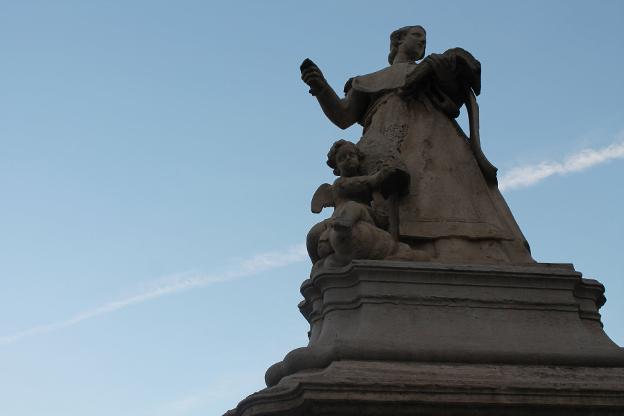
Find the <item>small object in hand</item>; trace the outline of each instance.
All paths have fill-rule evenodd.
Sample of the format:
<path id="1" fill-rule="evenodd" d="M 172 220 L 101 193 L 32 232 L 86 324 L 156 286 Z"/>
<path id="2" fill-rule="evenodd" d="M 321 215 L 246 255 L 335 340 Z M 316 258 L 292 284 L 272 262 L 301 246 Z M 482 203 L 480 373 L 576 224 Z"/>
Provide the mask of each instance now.
<path id="1" fill-rule="evenodd" d="M 316 65 L 311 59 L 307 58 L 302 62 L 302 63 L 300 66 L 300 71 L 302 72 L 308 68 Z"/>

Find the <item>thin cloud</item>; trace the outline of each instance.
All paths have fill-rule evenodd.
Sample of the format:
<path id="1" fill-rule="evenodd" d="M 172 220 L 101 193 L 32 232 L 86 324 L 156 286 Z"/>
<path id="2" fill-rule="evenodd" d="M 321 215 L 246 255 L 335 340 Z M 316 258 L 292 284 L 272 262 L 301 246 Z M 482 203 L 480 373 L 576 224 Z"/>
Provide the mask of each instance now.
<path id="1" fill-rule="evenodd" d="M 258 254 L 240 262 L 234 269 L 218 274 L 178 274 L 161 280 L 154 286 L 134 295 L 106 303 L 98 307 L 80 312 L 65 320 L 36 326 L 13 334 L 0 337 L 0 345 L 6 345 L 28 337 L 56 331 L 73 326 L 87 320 L 103 315 L 108 314 L 133 305 L 142 303 L 168 295 L 190 289 L 204 287 L 216 283 L 228 281 L 257 274 L 265 271 L 282 267 L 302 261 L 307 258 L 305 245 L 300 244 L 281 251 L 269 252 Z"/>
<path id="2" fill-rule="evenodd" d="M 563 162 L 546 161 L 533 165 L 520 166 L 512 169 L 499 179 L 499 189 L 504 190 L 509 190 L 528 187 L 533 185 L 553 175 L 563 175 L 575 172 L 579 172 L 600 164 L 616 159 L 624 158 L 624 138 L 621 138 L 607 147 L 595 149 L 585 149 L 568 157 Z"/>
<path id="3" fill-rule="evenodd" d="M 302 261 L 307 257 L 304 245 L 297 245 L 282 251 L 261 253 L 240 262 L 237 267 L 220 274 L 194 274 L 188 273 L 175 275 L 160 280 L 154 285 L 137 294 L 106 303 L 98 307 L 80 312 L 65 320 L 36 326 L 13 334 L 0 337 L 0 345 L 6 345 L 27 337 L 52 332 L 76 325 L 84 321 L 134 305 L 175 293 L 248 276 Z M 529 165 L 513 168 L 499 179 L 499 188 L 503 191 L 529 187 L 553 175 L 563 175 L 574 172 L 579 172 L 600 164 L 616 159 L 624 158 L 624 136 L 607 147 L 596 149 L 585 149 L 570 156 L 561 162 L 545 161 L 535 165 Z"/>

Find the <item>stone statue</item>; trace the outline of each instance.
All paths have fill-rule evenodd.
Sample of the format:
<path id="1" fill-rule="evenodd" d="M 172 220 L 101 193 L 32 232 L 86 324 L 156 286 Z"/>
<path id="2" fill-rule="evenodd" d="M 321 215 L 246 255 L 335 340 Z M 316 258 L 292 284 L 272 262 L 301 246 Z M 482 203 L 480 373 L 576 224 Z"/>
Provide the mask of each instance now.
<path id="1" fill-rule="evenodd" d="M 478 132 L 478 109 L 475 97 L 480 91 L 480 63 L 468 52 L 460 48 L 453 48 L 441 54 L 431 54 L 425 58 L 426 32 L 421 26 L 408 26 L 394 31 L 390 37 L 389 66 L 376 72 L 349 79 L 344 88 L 345 98 L 340 98 L 327 82 L 318 66 L 307 58 L 301 65 L 302 80 L 310 87 L 310 93 L 315 96 L 327 118 L 343 130 L 356 123 L 363 125 L 363 134 L 356 147 L 366 156 L 362 161 L 361 172 L 365 177 L 375 175 L 384 165 L 411 178 L 407 189 L 386 199 L 374 192 L 372 205 L 377 212 L 388 219 L 387 230 L 400 241 L 428 253 L 432 261 L 459 263 L 534 263 L 527 243 L 497 187 L 496 168 L 486 159 L 481 150 Z M 465 135 L 455 120 L 463 104 L 469 109 L 470 139 Z"/>
<path id="2" fill-rule="evenodd" d="M 424 58 L 426 34 L 422 26 L 407 26 L 392 33 L 388 68 L 348 80 L 344 98 L 339 98 L 310 59 L 301 64 L 302 78 L 328 118 L 342 129 L 359 122 L 364 130 L 357 144 L 339 139 L 330 149 L 327 162 L 339 178 L 318 188 L 312 199 L 312 211 L 318 213 L 325 207 L 335 207 L 331 217 L 315 225 L 308 234 L 307 249 L 315 266 L 299 288 L 304 300 L 297 306 L 309 324 L 308 345 L 292 350 L 265 371 L 266 388 L 247 397 L 224 416 L 427 415 L 624 415 L 624 351 L 604 333 L 599 310 L 605 302 L 604 287 L 596 280 L 584 278 L 570 263 L 536 263 L 497 186 L 496 169 L 485 157 L 480 146 L 476 96 L 480 91 L 480 64 L 470 53 L 458 48 Z M 467 106 L 470 131 L 468 138 L 454 121 L 462 104 Z"/>
<path id="3" fill-rule="evenodd" d="M 429 259 L 427 254 L 419 250 L 413 250 L 406 244 L 396 241 L 390 233 L 383 229 L 384 221 L 371 206 L 374 191 L 381 192 L 384 197 L 399 191 L 400 184 L 406 185 L 408 180 L 402 172 L 396 171 L 392 166 L 383 166 L 371 175 L 361 175 L 361 163 L 365 156 L 351 141 L 339 140 L 334 143 L 329 152 L 327 163 L 339 177 L 332 185 L 324 184 L 317 189 L 312 200 L 312 212 L 319 213 L 325 207 L 336 207 L 330 218 L 315 225 L 308 234 L 307 247 L 310 257 L 315 266 L 313 270 L 321 266 L 331 267 L 344 266 L 354 259 L 380 259 L 421 260 Z"/>

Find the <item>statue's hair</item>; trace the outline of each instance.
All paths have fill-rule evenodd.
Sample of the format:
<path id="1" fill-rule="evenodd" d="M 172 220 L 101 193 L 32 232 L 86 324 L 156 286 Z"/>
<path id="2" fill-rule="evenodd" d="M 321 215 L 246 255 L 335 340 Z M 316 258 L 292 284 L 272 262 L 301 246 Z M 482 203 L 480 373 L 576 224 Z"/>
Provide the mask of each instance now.
<path id="1" fill-rule="evenodd" d="M 364 155 L 358 147 L 353 142 L 342 139 L 334 142 L 327 155 L 327 162 L 326 162 L 329 167 L 333 169 L 334 175 L 339 176 L 341 175 L 340 171 L 337 165 L 336 157 L 339 150 L 342 146 L 349 144 L 353 146 L 356 150 L 358 158 L 360 161 L 363 159 Z"/>
<path id="2" fill-rule="evenodd" d="M 391 66 L 397 53 L 400 42 L 403 38 L 408 32 L 410 30 L 414 28 L 419 28 L 425 33 L 426 33 L 425 29 L 419 25 L 412 26 L 406 26 L 398 29 L 392 32 L 390 36 L 390 52 L 388 56 L 388 61 Z"/>

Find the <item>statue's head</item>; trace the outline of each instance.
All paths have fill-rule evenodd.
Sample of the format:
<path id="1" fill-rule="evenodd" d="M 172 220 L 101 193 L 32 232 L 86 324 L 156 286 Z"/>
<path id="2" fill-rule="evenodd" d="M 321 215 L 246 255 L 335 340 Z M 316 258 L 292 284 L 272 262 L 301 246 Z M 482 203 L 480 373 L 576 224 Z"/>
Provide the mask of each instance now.
<path id="1" fill-rule="evenodd" d="M 419 60 L 424 57 L 426 45 L 426 30 L 421 26 L 418 25 L 414 26 L 406 26 L 396 30 L 390 35 L 390 52 L 388 58 L 389 63 L 392 64 L 397 54 L 400 50 L 413 61 Z"/>
<path id="2" fill-rule="evenodd" d="M 332 146 L 327 156 L 327 165 L 333 169 L 333 173 L 338 176 L 350 177 L 360 175 L 360 162 L 364 156 L 354 143 L 346 140 L 337 140 Z"/>

